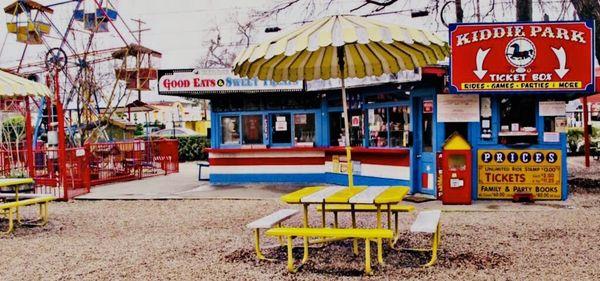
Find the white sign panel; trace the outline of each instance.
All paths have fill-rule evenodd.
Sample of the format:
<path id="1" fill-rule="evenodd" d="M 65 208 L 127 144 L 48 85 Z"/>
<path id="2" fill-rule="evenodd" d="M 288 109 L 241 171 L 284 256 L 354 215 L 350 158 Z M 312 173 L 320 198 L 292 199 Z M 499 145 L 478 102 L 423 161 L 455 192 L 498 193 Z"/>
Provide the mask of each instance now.
<path id="1" fill-rule="evenodd" d="M 437 122 L 479 122 L 480 114 L 479 95 L 468 94 L 462 95 L 451 94 L 437 95 Z"/>
<path id="2" fill-rule="evenodd" d="M 371 85 L 375 85 L 389 83 L 404 83 L 408 82 L 421 81 L 422 75 L 419 68 L 419 71 L 403 71 L 393 74 L 385 74 L 381 76 L 370 76 L 362 78 L 349 78 L 345 79 L 345 84 L 346 88 L 361 87 Z M 341 79 L 334 79 L 320 80 L 315 80 L 307 81 L 307 91 L 314 91 L 341 88 Z"/>
<path id="3" fill-rule="evenodd" d="M 563 101 L 540 101 L 539 104 L 539 110 L 540 116 L 565 116 L 566 114 L 566 103 Z"/>
<path id="4" fill-rule="evenodd" d="M 301 82 L 291 82 L 287 81 L 277 82 L 269 80 L 260 80 L 256 78 L 241 78 L 233 73 L 228 69 L 171 69 L 167 70 L 158 70 L 158 90 L 160 95 L 192 95 L 227 92 L 266 92 L 289 91 L 301 91 L 303 88 Z"/>

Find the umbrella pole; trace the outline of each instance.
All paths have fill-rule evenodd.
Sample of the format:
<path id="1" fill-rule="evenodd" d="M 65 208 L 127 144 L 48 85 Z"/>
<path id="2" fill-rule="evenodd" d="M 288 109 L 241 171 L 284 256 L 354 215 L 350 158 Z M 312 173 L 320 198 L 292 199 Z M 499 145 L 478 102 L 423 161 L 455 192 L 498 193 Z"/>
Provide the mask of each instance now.
<path id="1" fill-rule="evenodd" d="M 348 186 L 353 187 L 354 186 L 353 179 L 353 167 L 351 159 L 351 153 L 350 136 L 348 114 L 348 107 L 346 93 L 344 71 L 345 67 L 344 54 L 344 47 L 340 45 L 337 49 L 338 62 L 340 71 L 341 82 L 342 98 L 343 108 L 344 130 L 345 146 L 347 162 Z"/>

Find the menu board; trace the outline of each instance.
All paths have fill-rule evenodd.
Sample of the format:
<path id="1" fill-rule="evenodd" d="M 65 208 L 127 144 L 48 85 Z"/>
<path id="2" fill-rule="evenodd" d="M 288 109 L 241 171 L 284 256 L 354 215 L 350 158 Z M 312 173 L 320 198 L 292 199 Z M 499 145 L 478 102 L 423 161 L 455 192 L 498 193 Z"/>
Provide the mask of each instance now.
<path id="1" fill-rule="evenodd" d="M 535 199 L 561 199 L 562 191 L 562 173 L 561 150 L 478 150 L 478 198 L 483 199 L 512 199 L 513 195 L 517 193 L 526 193 L 533 194 Z"/>
<path id="2" fill-rule="evenodd" d="M 437 122 L 480 122 L 480 114 L 479 95 L 468 94 L 462 95 L 446 95 L 437 95 Z"/>
<path id="3" fill-rule="evenodd" d="M 565 116 L 566 114 L 566 105 L 564 101 L 540 101 L 539 104 L 539 115 L 542 116 Z"/>

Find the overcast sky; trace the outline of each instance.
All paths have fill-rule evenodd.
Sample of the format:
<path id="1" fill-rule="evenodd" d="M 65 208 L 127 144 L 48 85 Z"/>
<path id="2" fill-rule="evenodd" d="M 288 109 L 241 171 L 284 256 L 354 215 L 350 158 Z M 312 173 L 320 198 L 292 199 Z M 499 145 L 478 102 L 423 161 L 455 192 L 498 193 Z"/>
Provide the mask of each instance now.
<path id="1" fill-rule="evenodd" d="M 184 68 L 195 67 L 205 55 L 209 39 L 215 37 L 214 28 L 218 26 L 221 31 L 223 42 L 236 50 L 237 44 L 241 37 L 236 31 L 235 21 L 246 22 L 251 10 L 265 10 L 282 1 L 250 0 L 171 0 L 167 1 L 151 0 L 111 0 L 128 26 L 134 31 L 138 27 L 130 19 L 139 18 L 148 24 L 141 28 L 151 28 L 142 35 L 143 45 L 164 53 L 158 67 L 165 68 Z M 257 22 L 251 38 L 254 43 L 273 35 L 264 33 L 264 28 L 270 26 L 279 26 L 285 30 L 299 26 L 303 20 L 319 18 L 330 14 L 349 13 L 350 9 L 360 6 L 363 0 L 336 0 L 325 10 L 329 0 L 314 0 L 315 6 L 307 9 L 304 3 L 293 6 L 278 16 L 262 22 Z M 416 11 L 425 9 L 430 1 L 409 0 L 398 2 L 382 11 L 395 13 L 377 16 L 379 20 L 425 29 L 435 32 L 447 41 L 446 28 L 438 23 L 439 14 L 420 18 L 410 18 L 410 10 Z M 0 57 L 0 67 L 16 66 L 23 51 L 23 44 L 16 42 L 15 35 L 6 33 L 5 23 L 13 17 L 7 14 L 2 20 L 0 31 L 0 39 L 4 45 Z M 61 31 L 65 30 L 76 3 L 54 6 L 55 12 L 51 18 Z M 99 49 L 124 46 L 123 42 L 111 26 L 109 33 L 98 34 L 94 42 L 94 48 Z M 46 52 L 47 46 L 29 46 L 25 55 L 25 62 L 40 61 Z M 500 6 L 495 6 L 495 21 L 509 21 L 514 19 L 514 8 L 510 9 Z M 551 19 L 557 19 L 560 8 L 555 0 L 547 2 L 546 7 Z M 81 51 L 86 40 L 83 34 L 75 32 L 77 40 L 71 41 L 74 49 Z M 118 20 L 117 29 L 130 44 L 134 40 L 122 22 Z M 466 20 L 475 19 L 471 16 L 474 10 L 469 4 L 475 1 L 464 1 Z M 375 7 L 367 6 L 353 13 L 360 15 L 369 14 Z M 542 20 L 541 7 L 534 7 L 534 20 Z M 483 13 L 490 9 L 488 1 L 482 0 L 480 9 Z M 84 7 L 90 11 L 93 7 L 93 0 L 84 0 Z M 59 44 L 58 40 L 49 38 L 47 44 L 54 48 Z M 44 4 L 63 2 L 62 0 L 50 1 L 38 0 Z M 565 18 L 572 19 L 572 9 L 568 9 Z M 3 7 L 14 1 L 0 0 Z M 161 99 L 153 94 L 146 94 L 151 99 Z M 448 10 L 446 14 L 452 19 L 453 10 Z M 73 26 L 78 29 L 83 29 L 82 24 L 78 23 Z M 482 20 L 491 21 L 491 16 Z M 57 36 L 56 32 L 52 31 L 51 36 Z M 496 1 L 500 3 L 506 3 L 512 1 Z M 109 65 L 104 68 L 113 68 Z"/>

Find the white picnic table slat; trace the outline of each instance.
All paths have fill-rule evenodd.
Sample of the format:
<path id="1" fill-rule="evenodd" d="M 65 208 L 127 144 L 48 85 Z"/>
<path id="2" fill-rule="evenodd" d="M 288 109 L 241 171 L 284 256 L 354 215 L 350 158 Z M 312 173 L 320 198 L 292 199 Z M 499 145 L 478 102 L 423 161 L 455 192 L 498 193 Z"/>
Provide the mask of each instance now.
<path id="1" fill-rule="evenodd" d="M 296 209 L 281 209 L 267 216 L 261 218 L 252 222 L 247 224 L 246 227 L 254 229 L 258 228 L 259 229 L 267 229 L 272 227 L 276 224 L 293 216 L 300 212 Z"/>
<path id="2" fill-rule="evenodd" d="M 429 210 L 427 211 L 421 211 L 418 215 L 417 219 L 415 221 L 411 226 L 410 231 L 412 232 L 431 233 L 435 233 L 440 219 L 441 214 L 441 210 Z"/>
<path id="3" fill-rule="evenodd" d="M 324 199 L 334 194 L 339 191 L 340 191 L 347 187 L 328 187 L 316 192 L 302 198 L 301 201 L 303 203 L 322 203 Z"/>
<path id="4" fill-rule="evenodd" d="M 388 187 L 376 186 L 369 186 L 368 188 L 352 197 L 349 199 L 349 203 L 354 204 L 373 204 L 375 200 L 381 193 L 385 191 Z"/>

